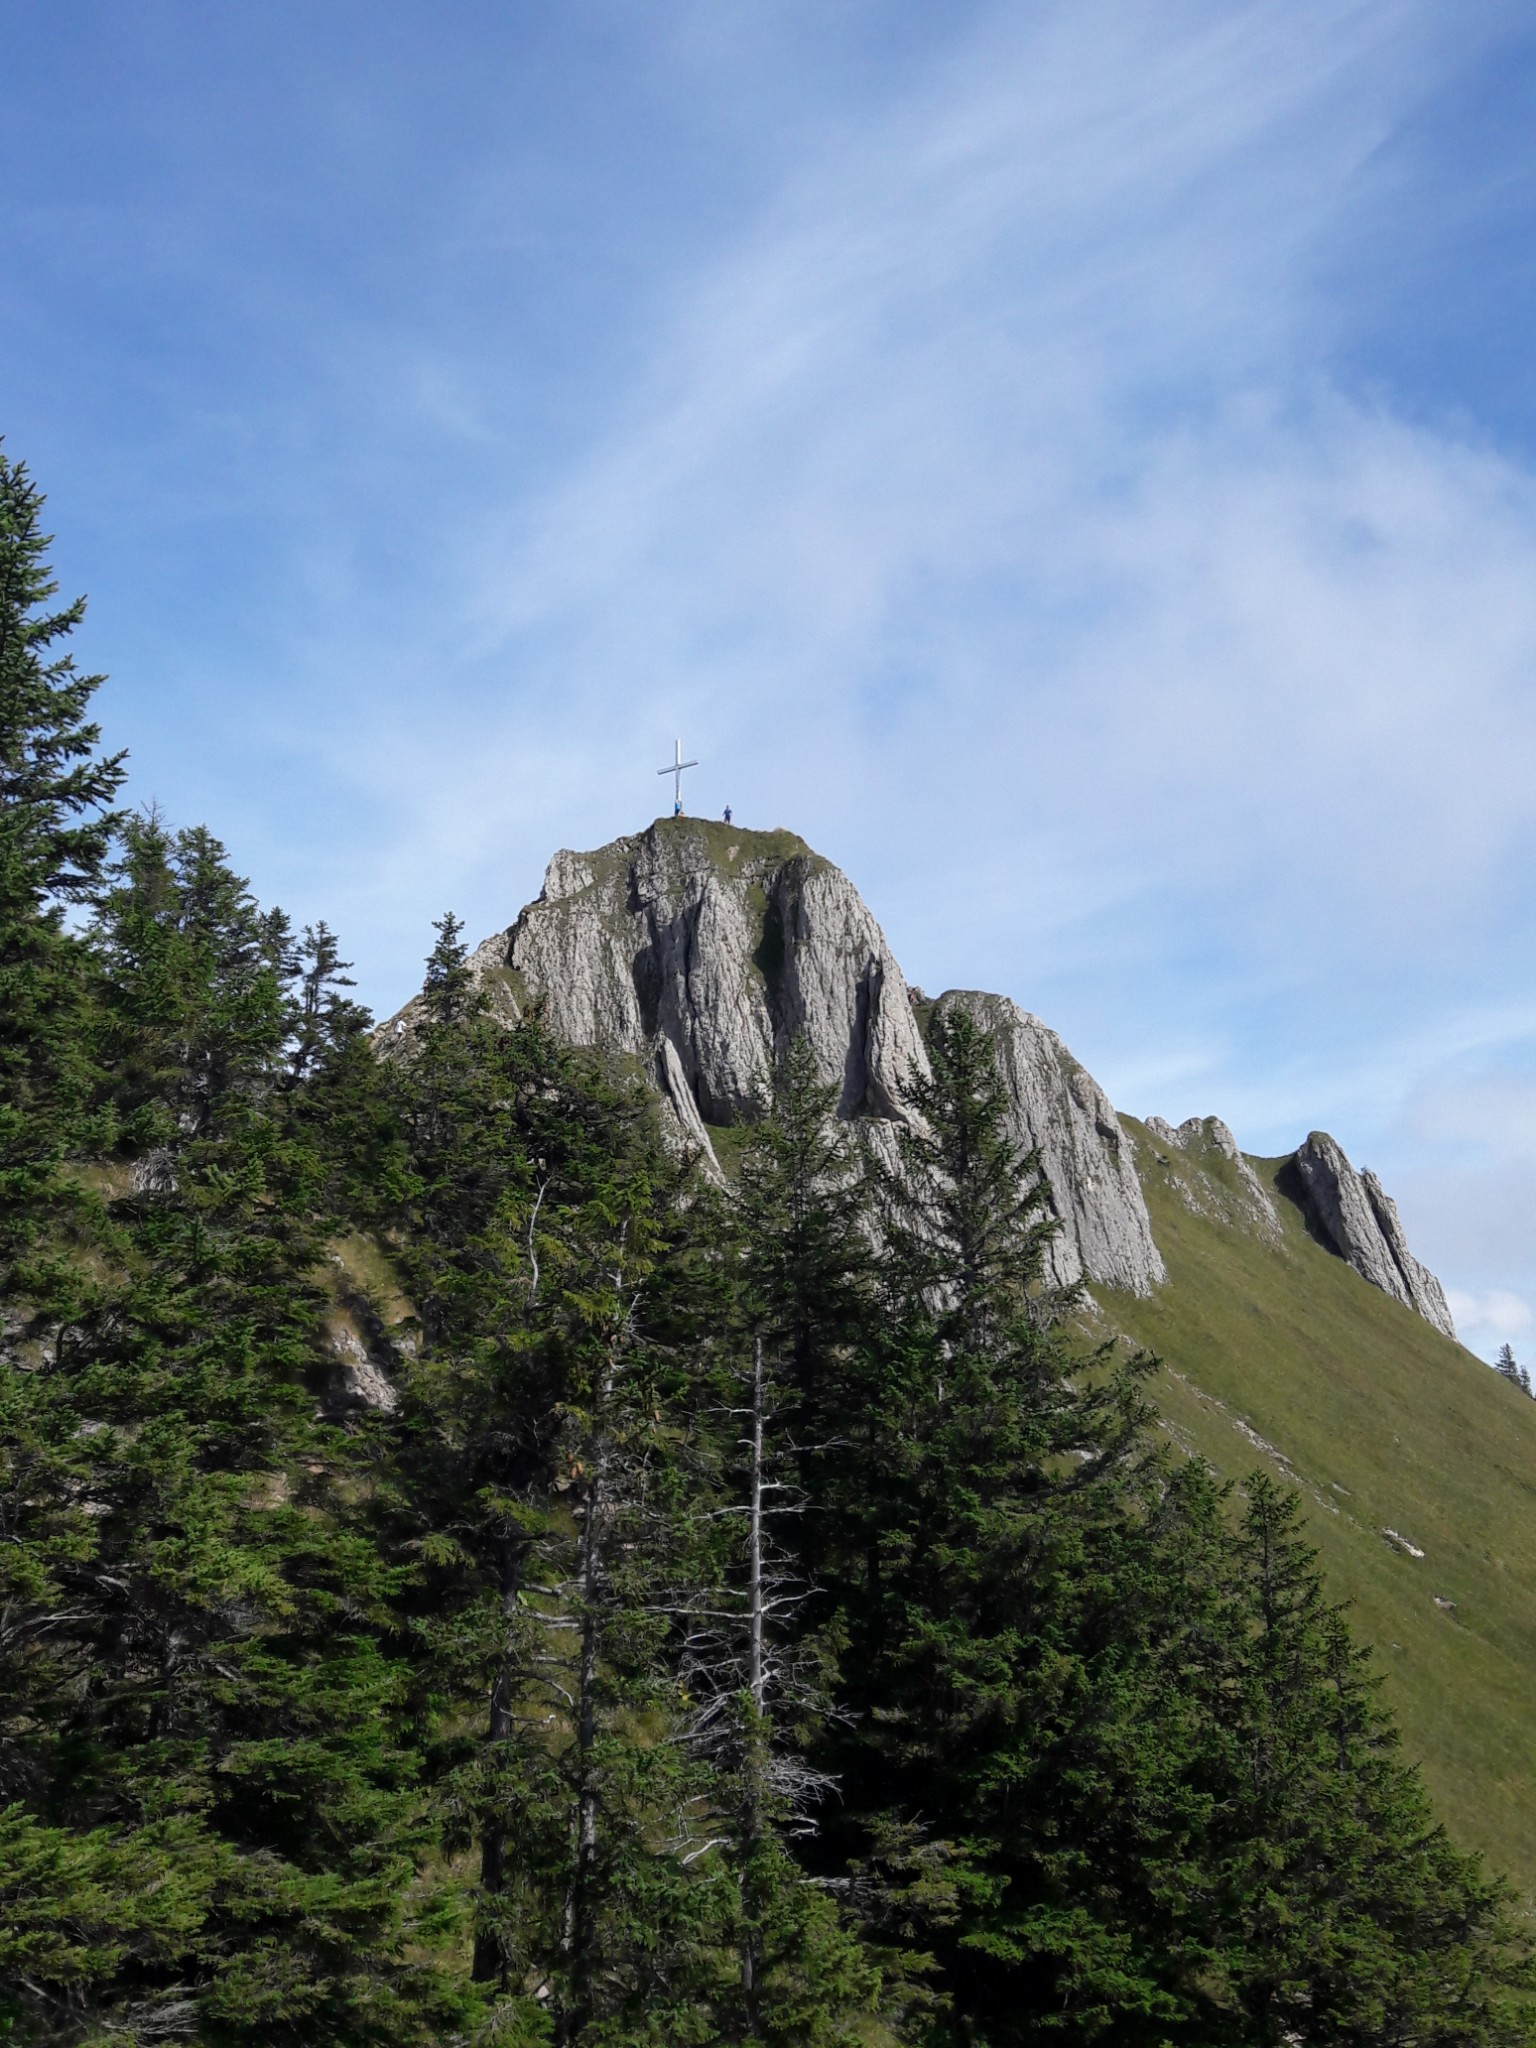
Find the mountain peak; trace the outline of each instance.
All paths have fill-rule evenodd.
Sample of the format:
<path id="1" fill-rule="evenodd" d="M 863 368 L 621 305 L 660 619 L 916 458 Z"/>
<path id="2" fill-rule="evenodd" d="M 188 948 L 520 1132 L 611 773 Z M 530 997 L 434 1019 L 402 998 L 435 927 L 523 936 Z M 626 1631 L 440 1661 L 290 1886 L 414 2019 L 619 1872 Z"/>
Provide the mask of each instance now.
<path id="1" fill-rule="evenodd" d="M 1100 1086 L 1042 1021 L 1000 995 L 953 990 L 931 1001 L 907 981 L 879 925 L 848 878 L 796 833 L 688 816 L 666 816 L 591 851 L 559 850 L 549 862 L 540 896 L 472 955 L 471 968 L 499 1014 L 513 1020 L 535 998 L 561 1038 L 634 1062 L 657 1090 L 674 1134 L 723 1179 L 716 1142 L 722 1130 L 755 1120 L 769 1095 L 775 1060 L 803 1032 L 844 1119 L 862 1119 L 874 1150 L 894 1164 L 899 1126 L 911 1117 L 914 1085 L 930 1071 L 925 1033 L 933 1019 L 962 1008 L 993 1034 L 1015 1143 L 1041 1156 L 1059 1229 L 1046 1251 L 1047 1277 L 1060 1286 L 1084 1279 L 1146 1296 L 1166 1278 L 1138 1174 L 1135 1143 Z M 1357 1175 L 1330 1138 L 1314 1133 L 1293 1159 L 1298 1192 L 1326 1240 L 1364 1277 L 1446 1334 L 1455 1334 L 1439 1283 L 1409 1252 L 1395 1208 L 1371 1175 Z M 1178 1154 L 1181 1198 L 1200 1213 L 1218 1210 L 1273 1244 L 1281 1235 L 1275 1207 L 1219 1118 L 1191 1119 L 1177 1130 L 1154 1117 L 1144 1139 Z"/>
<path id="2" fill-rule="evenodd" d="M 561 850 L 554 855 L 547 868 L 540 901 L 561 901 L 637 867 L 653 875 L 698 875 L 713 871 L 724 877 L 780 868 L 796 860 L 819 870 L 830 866 L 798 835 L 783 828 L 756 830 L 701 817 L 660 816 L 640 833 L 620 837 L 591 852 Z"/>
<path id="3" fill-rule="evenodd" d="M 809 1037 L 825 1080 L 838 1087 L 840 1114 L 899 1118 L 907 1082 L 926 1064 L 907 986 L 881 930 L 848 879 L 794 833 L 754 831 L 714 821 L 669 817 L 590 852 L 561 851 L 550 862 L 540 897 L 473 956 L 477 974 L 500 980 L 514 1002 L 537 993 L 555 1029 L 572 1042 L 658 1062 L 656 1077 L 685 1129 L 712 1156 L 704 1125 L 723 1127 L 754 1118 L 768 1093 L 774 1061 L 798 1031 Z"/>
<path id="4" fill-rule="evenodd" d="M 473 969 L 503 1015 L 514 1016 L 535 997 L 562 1038 L 634 1060 L 657 1088 L 677 1133 L 719 1174 L 715 1141 L 722 1129 L 755 1119 L 769 1094 L 774 1063 L 797 1033 L 806 1035 L 823 1081 L 837 1089 L 839 1115 L 862 1120 L 875 1151 L 894 1162 L 898 1127 L 910 1118 L 914 1085 L 930 1071 L 923 1023 L 951 1007 L 965 1008 L 993 1030 L 1009 1099 L 1011 1131 L 1022 1152 L 1040 1151 L 1060 1227 L 1046 1254 L 1049 1277 L 1062 1286 L 1086 1278 L 1145 1294 L 1164 1277 L 1136 1174 L 1134 1150 L 1104 1092 L 1041 1021 L 1000 996 L 954 991 L 930 1003 L 909 985 L 877 922 L 848 878 L 792 831 L 765 832 L 698 818 L 666 817 L 591 852 L 560 851 L 550 862 L 540 897 L 473 955 Z"/>

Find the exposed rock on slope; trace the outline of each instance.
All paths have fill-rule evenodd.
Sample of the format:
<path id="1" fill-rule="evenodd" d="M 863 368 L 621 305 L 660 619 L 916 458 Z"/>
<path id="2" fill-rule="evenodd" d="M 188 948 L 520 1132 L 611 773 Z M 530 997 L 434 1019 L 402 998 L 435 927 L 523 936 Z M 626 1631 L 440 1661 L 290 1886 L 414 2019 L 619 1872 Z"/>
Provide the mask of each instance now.
<path id="1" fill-rule="evenodd" d="M 848 879 L 791 833 L 756 833 L 698 820 L 667 820 L 592 853 L 561 852 L 550 862 L 542 894 L 509 929 L 476 949 L 471 965 L 500 1012 L 510 1018 L 540 997 L 552 1026 L 569 1041 L 628 1056 L 642 1064 L 685 1137 L 715 1163 L 708 1129 L 751 1118 L 767 1092 L 774 1057 L 803 1030 L 825 1081 L 838 1089 L 840 1115 L 871 1119 L 887 1153 L 915 1079 L 929 1069 L 912 993 L 877 923 Z M 1043 1025 L 1001 998 L 951 994 L 939 1001 L 982 1008 L 996 1029 L 1019 1142 L 1040 1148 L 1064 1228 L 1052 1251 L 1053 1278 L 1063 1283 L 1083 1276 L 1146 1294 L 1163 1276 L 1126 1139 L 1105 1094 Z M 408 1013 L 386 1030 L 408 1028 Z"/>
<path id="2" fill-rule="evenodd" d="M 1060 1285 L 1087 1277 L 1143 1295 L 1166 1276 L 1153 1238 L 1129 1140 L 1101 1086 L 1076 1062 L 1056 1033 L 1005 997 L 957 990 L 938 999 L 937 1014 L 958 1006 L 995 1035 L 1000 1068 L 1012 1102 L 1011 1131 L 1023 1149 L 1038 1148 L 1063 1229 L 1046 1254 L 1050 1278 Z"/>
<path id="3" fill-rule="evenodd" d="M 1295 1155 L 1294 1163 L 1314 1218 L 1331 1244 L 1365 1279 L 1416 1312 L 1445 1335 L 1455 1338 L 1455 1326 L 1438 1279 L 1410 1252 L 1396 1207 L 1371 1171 L 1357 1172 L 1335 1140 L 1325 1133 L 1313 1131 Z"/>
<path id="4" fill-rule="evenodd" d="M 724 1126 L 752 1117 L 767 1093 L 774 1057 L 801 1030 L 815 1049 L 824 1080 L 838 1086 L 840 1114 L 897 1118 L 911 1077 L 926 1065 L 907 985 L 878 925 L 846 878 L 793 835 L 750 833 L 693 820 L 667 821 L 590 854 L 560 852 L 549 865 L 542 894 L 507 932 L 479 947 L 472 963 L 481 978 L 500 979 L 513 1006 L 537 994 L 554 1029 L 570 1041 L 660 1062 L 656 1077 L 685 1125 L 691 1120 Z"/>
<path id="5" fill-rule="evenodd" d="M 328 1323 L 328 1347 L 336 1367 L 335 1384 L 331 1390 L 328 1405 L 333 1412 L 345 1413 L 358 1408 L 392 1414 L 399 1404 L 399 1396 L 387 1367 L 372 1351 L 354 1324 L 344 1316 L 333 1316 Z"/>
<path id="6" fill-rule="evenodd" d="M 1230 1223 L 1275 1245 L 1281 1240 L 1281 1224 L 1271 1196 L 1240 1150 L 1229 1127 L 1218 1117 L 1191 1117 L 1176 1128 L 1160 1117 L 1147 1118 L 1147 1129 L 1169 1149 L 1169 1184 L 1180 1201 L 1194 1213 Z"/>
<path id="7" fill-rule="evenodd" d="M 1411 1254 L 1396 1207 L 1372 1172 L 1357 1173 L 1335 1140 L 1323 1133 L 1312 1133 L 1292 1159 L 1299 1192 L 1319 1236 L 1369 1282 L 1414 1311 L 1446 1336 L 1455 1337 L 1454 1325 L 1439 1280 Z M 1279 1217 L 1271 1196 L 1221 1119 L 1192 1117 L 1176 1128 L 1156 1116 L 1146 1119 L 1146 1130 L 1168 1153 L 1161 1157 L 1172 1193 L 1192 1212 L 1236 1225 L 1276 1245 L 1282 1236 Z"/>

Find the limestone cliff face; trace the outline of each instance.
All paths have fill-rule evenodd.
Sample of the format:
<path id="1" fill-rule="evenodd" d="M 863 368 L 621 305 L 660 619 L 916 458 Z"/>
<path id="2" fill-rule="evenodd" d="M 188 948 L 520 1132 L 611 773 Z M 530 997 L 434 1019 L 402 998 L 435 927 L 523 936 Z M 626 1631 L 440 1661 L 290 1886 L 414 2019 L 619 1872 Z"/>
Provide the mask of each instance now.
<path id="1" fill-rule="evenodd" d="M 1454 1324 L 1439 1280 L 1411 1254 L 1395 1204 L 1371 1171 L 1357 1172 L 1337 1142 L 1326 1133 L 1312 1132 L 1294 1156 L 1294 1164 L 1316 1221 L 1336 1250 L 1368 1281 L 1416 1312 L 1450 1338 L 1456 1335 Z"/>
<path id="2" fill-rule="evenodd" d="M 704 1127 L 751 1119 L 767 1094 L 774 1057 L 802 1030 L 814 1049 L 823 1080 L 838 1087 L 840 1115 L 898 1118 L 911 1077 L 926 1066 L 908 987 L 877 923 L 845 877 L 789 833 L 752 833 L 692 820 L 662 820 L 648 831 L 587 854 L 560 852 L 549 865 L 543 891 L 509 930 L 476 950 L 474 969 L 513 1007 L 540 996 L 553 1029 L 573 1043 L 593 1045 L 645 1061 L 689 1136 L 707 1146 Z"/>
<path id="3" fill-rule="evenodd" d="M 1135 1165 L 1133 1148 L 1101 1086 L 1077 1063 L 1055 1032 L 1006 998 L 972 991 L 953 991 L 940 998 L 935 1010 L 962 1008 L 994 1035 L 1000 1069 L 1011 1100 L 1010 1128 L 1021 1149 L 1038 1149 L 1062 1229 L 1046 1255 L 1050 1278 L 1062 1286 L 1086 1278 L 1146 1295 L 1166 1274 L 1154 1240 Z"/>
<path id="4" fill-rule="evenodd" d="M 568 1041 L 630 1056 L 644 1067 L 683 1136 L 715 1167 L 709 1129 L 752 1118 L 767 1093 L 774 1057 L 803 1030 L 825 1081 L 837 1088 L 841 1116 L 866 1118 L 887 1157 L 915 1080 L 929 1069 L 912 993 L 876 921 L 846 877 L 789 833 L 755 833 L 702 821 L 668 819 L 592 853 L 560 852 L 550 864 L 540 898 L 473 956 L 473 969 L 502 1013 L 510 1017 L 540 997 L 552 1026 Z M 1019 1143 L 1040 1150 L 1063 1227 L 1052 1253 L 1053 1280 L 1085 1278 L 1146 1294 L 1164 1277 L 1126 1138 L 1103 1092 L 1044 1025 L 1002 998 L 956 993 L 939 1000 L 968 1007 L 996 1030 Z"/>

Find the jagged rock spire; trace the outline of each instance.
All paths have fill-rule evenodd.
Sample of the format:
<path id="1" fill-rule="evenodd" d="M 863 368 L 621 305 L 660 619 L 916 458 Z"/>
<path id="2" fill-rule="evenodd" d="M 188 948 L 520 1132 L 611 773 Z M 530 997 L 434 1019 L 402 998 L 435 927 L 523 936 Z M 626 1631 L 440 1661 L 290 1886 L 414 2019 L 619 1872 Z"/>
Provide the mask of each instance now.
<path id="1" fill-rule="evenodd" d="M 1295 1166 L 1318 1224 L 1338 1252 L 1368 1281 L 1416 1312 L 1449 1337 L 1455 1338 L 1455 1327 L 1441 1284 L 1410 1252 L 1396 1206 L 1371 1171 L 1357 1172 L 1337 1142 L 1328 1133 L 1312 1132 L 1295 1155 Z"/>

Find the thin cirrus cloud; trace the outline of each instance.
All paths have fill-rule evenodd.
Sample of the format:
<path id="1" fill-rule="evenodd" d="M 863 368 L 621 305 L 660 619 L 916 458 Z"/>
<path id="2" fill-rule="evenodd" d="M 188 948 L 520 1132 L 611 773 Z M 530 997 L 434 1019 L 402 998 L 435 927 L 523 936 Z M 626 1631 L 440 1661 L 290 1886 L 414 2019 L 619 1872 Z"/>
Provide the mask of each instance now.
<path id="1" fill-rule="evenodd" d="M 1499 985 L 1498 949 L 1529 912 L 1510 875 L 1533 832 L 1536 490 L 1524 466 L 1473 435 L 1428 427 L 1329 377 L 1332 309 L 1312 277 L 1319 247 L 1346 233 L 1347 190 L 1426 86 L 1415 10 L 1319 9 L 1316 36 L 1278 35 L 1271 9 L 1151 35 L 1128 11 L 1101 8 L 958 61 L 928 96 L 802 170 L 742 244 L 686 290 L 657 338 L 655 364 L 598 444 L 513 531 L 487 525 L 474 601 L 485 649 L 539 648 L 579 705 L 620 719 L 633 702 L 702 728 L 856 867 L 926 980 L 991 980 L 1060 1018 L 1066 1007 L 1120 1097 L 1159 1056 L 1134 1039 L 1204 1007 L 1218 1024 L 1181 1086 L 1253 1110 L 1252 1144 L 1279 1150 L 1324 1113 L 1399 1170 L 1431 1235 L 1452 1243 L 1402 1124 L 1402 1103 L 1427 1070 L 1404 1039 L 1467 1038 L 1461 1013 Z M 1140 983 L 1133 1022 L 1119 988 L 1129 954 Z"/>
<path id="2" fill-rule="evenodd" d="M 1462 946 L 1467 908 L 1525 832 L 1536 497 L 1528 475 L 1496 451 L 1430 431 L 1329 383 L 1329 307 L 1313 301 L 1307 256 L 1340 226 L 1341 195 L 1421 88 L 1412 9 L 1316 9 L 1315 35 L 1280 34 L 1270 8 L 1151 35 L 1127 9 L 1053 13 L 1031 36 L 987 37 L 924 98 L 827 149 L 658 320 L 651 364 L 568 474 L 534 500 L 487 508 L 466 548 L 466 623 L 475 655 L 539 677 L 507 718 L 538 743 L 598 711 L 604 743 L 690 718 L 875 870 L 899 866 L 892 813 L 945 818 L 921 848 L 925 872 L 947 894 L 955 873 L 1006 874 L 1096 813 L 1075 860 L 1079 905 L 1047 890 L 1050 923 L 1164 886 L 1219 918 L 1224 866 L 1245 898 L 1220 944 L 1265 973 L 1309 919 L 1311 958 L 1397 979 L 1404 935 Z M 1008 947 L 984 878 L 985 928 L 945 923 L 974 952 Z M 1027 900 L 1012 930 L 1037 936 Z"/>
<path id="3" fill-rule="evenodd" d="M 287 259 L 267 217 L 254 280 L 240 238 L 218 252 L 231 325 L 245 308 L 271 325 L 256 408 L 241 412 L 238 359 L 197 417 L 227 462 L 198 469 L 197 436 L 180 428 L 152 502 L 293 508 L 262 566 L 297 601 L 276 615 L 238 575 L 165 657 L 186 732 L 154 732 L 157 793 L 220 824 L 265 891 L 340 925 L 380 1008 L 411 987 L 429 918 L 451 901 L 477 934 L 509 921 L 556 843 L 597 843 L 651 815 L 674 733 L 700 754 L 698 805 L 800 830 L 854 875 L 917 980 L 999 987 L 1046 1016 L 1129 1110 L 1223 1114 L 1253 1150 L 1281 1151 L 1324 1122 L 1398 1191 L 1417 1249 L 1444 1267 L 1481 1346 L 1536 1300 L 1536 1250 L 1506 1208 L 1536 1149 L 1515 1108 L 1536 1048 L 1529 866 L 1536 829 L 1536 475 L 1474 383 L 1404 390 L 1397 354 L 1371 338 L 1390 276 L 1426 273 L 1424 190 L 1459 189 L 1462 225 L 1480 206 L 1476 148 L 1450 146 L 1432 118 L 1519 40 L 1519 9 L 1440 10 L 1425 0 L 1302 0 L 1300 5 L 1058 0 L 1028 8 L 847 9 L 835 27 L 789 3 L 732 36 L 709 6 L 667 8 L 641 62 L 590 72 L 595 6 L 523 49 L 477 7 L 455 61 L 420 22 L 428 117 L 357 75 L 317 48 L 304 105 L 345 97 L 348 178 L 320 180 L 299 148 L 277 187 L 318 210 Z M 389 293 L 346 259 L 315 268 L 329 208 L 354 207 L 387 143 L 391 265 L 421 285 Z M 534 77 L 515 124 L 453 115 L 453 64 Z M 581 70 L 589 117 L 563 135 L 527 111 Z M 389 60 L 410 73 L 410 7 L 397 15 Z"/>

